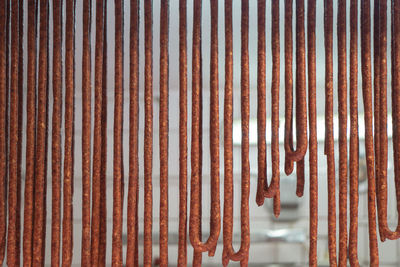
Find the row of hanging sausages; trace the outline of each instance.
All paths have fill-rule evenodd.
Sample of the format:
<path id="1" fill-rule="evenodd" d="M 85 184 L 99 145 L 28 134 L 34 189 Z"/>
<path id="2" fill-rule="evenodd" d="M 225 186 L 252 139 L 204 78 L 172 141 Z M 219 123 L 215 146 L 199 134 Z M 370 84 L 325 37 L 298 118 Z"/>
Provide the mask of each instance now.
<path id="1" fill-rule="evenodd" d="M 52 1 L 52 31 L 50 34 L 49 0 L 28 0 L 27 73 L 26 107 L 23 106 L 23 0 L 0 1 L 0 258 L 2 263 L 7 249 L 7 265 L 20 266 L 22 134 L 26 135 L 23 240 L 23 266 L 42 266 L 45 260 L 47 148 L 51 112 L 51 265 L 71 266 L 73 245 L 74 117 L 75 116 L 75 21 L 76 19 L 76 1 L 65 1 L 65 62 L 62 62 L 63 47 L 63 1 Z M 381 240 L 400 238 L 400 219 L 395 231 L 388 228 L 387 4 L 385 0 L 374 0 L 372 26 L 369 0 L 361 0 L 360 27 L 358 23 L 358 0 L 350 0 L 350 62 L 347 65 L 346 0 L 339 0 L 337 13 L 338 113 L 339 114 L 339 248 L 336 248 L 336 191 L 335 184 L 333 62 L 333 0 L 324 1 L 324 44 L 325 44 L 325 153 L 327 158 L 328 238 L 330 266 L 346 266 L 348 258 L 352 266 L 358 266 L 358 173 L 359 172 L 358 90 L 358 32 L 361 46 L 362 99 L 365 113 L 365 149 L 368 175 L 368 227 L 371 266 L 379 266 L 376 216 Z M 193 0 L 191 189 L 188 197 L 187 0 L 179 0 L 179 242 L 178 242 L 178 266 L 187 266 L 187 238 L 194 249 L 193 266 L 202 266 L 202 252 L 214 256 L 221 230 L 221 205 L 220 205 L 219 65 L 218 65 L 218 2 L 211 1 L 210 112 L 211 189 L 210 234 L 205 243 L 202 241 L 203 93 L 201 0 Z M 82 238 L 80 246 L 82 266 L 106 266 L 106 157 L 107 157 L 107 0 L 83 0 L 83 38 L 82 38 Z M 285 173 L 292 174 L 296 162 L 297 196 L 303 196 L 305 183 L 305 156 L 309 152 L 310 233 L 309 266 L 317 266 L 317 232 L 318 232 L 318 163 L 317 126 L 316 126 L 316 0 L 307 0 L 307 13 L 304 0 L 296 0 L 295 79 L 293 79 L 293 0 L 284 0 L 285 135 L 284 135 Z M 232 25 L 232 0 L 225 0 L 225 86 L 223 108 L 224 195 L 222 212 L 223 265 L 239 260 L 241 266 L 248 266 L 250 245 L 249 195 L 250 195 L 249 120 L 250 119 L 249 50 L 249 0 L 241 1 L 241 244 L 238 252 L 233 249 L 233 25 Z M 271 1 L 271 48 L 272 48 L 271 117 L 271 137 L 272 176 L 269 185 L 267 179 L 266 113 L 266 0 L 258 0 L 258 32 L 257 66 L 258 182 L 256 204 L 263 205 L 265 198 L 273 198 L 274 216 L 280 216 L 279 106 L 280 85 L 280 1 Z M 128 184 L 126 266 L 139 266 L 139 0 L 130 0 L 129 185 Z M 122 230 L 123 229 L 124 166 L 123 166 L 123 0 L 115 0 L 115 90 L 114 101 L 112 266 L 123 266 Z M 144 1 L 144 227 L 143 266 L 152 266 L 153 183 L 153 10 L 151 1 Z M 160 1 L 160 265 L 168 265 L 168 81 L 169 1 Z M 400 159 L 399 122 L 400 117 L 400 5 L 398 1 L 391 1 L 391 71 L 392 71 L 393 155 L 397 209 L 400 212 Z M 92 4 L 95 3 L 94 118 L 92 118 L 91 43 Z M 350 105 L 350 146 L 347 147 L 348 104 Z M 52 82 L 53 110 L 49 111 L 49 83 Z M 64 115 L 64 149 L 62 149 L 62 106 L 66 106 Z M 52 46 L 52 79 L 49 77 L 49 47 Z M 26 132 L 22 131 L 22 118 L 25 109 L 27 121 Z M 348 218 L 347 196 L 350 195 L 350 218 Z M 349 72 L 350 81 L 347 87 L 347 77 Z"/>

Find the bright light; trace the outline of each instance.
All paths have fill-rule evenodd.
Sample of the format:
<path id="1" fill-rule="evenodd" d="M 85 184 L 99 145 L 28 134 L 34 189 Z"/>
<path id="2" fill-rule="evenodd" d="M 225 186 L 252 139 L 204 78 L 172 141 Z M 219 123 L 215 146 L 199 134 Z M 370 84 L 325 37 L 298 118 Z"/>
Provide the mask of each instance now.
<path id="1" fill-rule="evenodd" d="M 249 141 L 250 145 L 257 145 L 257 118 L 251 118 L 249 124 Z M 317 139 L 319 142 L 323 142 L 325 138 L 325 118 L 322 114 L 322 116 L 317 116 Z M 241 145 L 241 121 L 236 119 L 233 123 L 233 145 Z M 359 130 L 359 139 L 364 141 L 365 133 L 364 114 L 359 114 L 358 120 Z M 337 141 L 339 136 L 339 124 L 338 115 L 334 115 L 333 121 L 334 123 L 334 140 Z M 269 117 L 266 122 L 266 140 L 267 144 L 271 144 L 271 120 Z M 284 142 L 284 117 L 280 117 L 279 138 L 279 142 L 282 143 Z M 389 113 L 387 117 L 388 131 L 388 138 L 391 138 L 393 129 L 392 126 L 392 117 Z M 348 116 L 347 121 L 347 135 L 349 139 L 350 133 L 350 116 Z M 295 134 L 296 127 L 295 123 L 293 123 L 294 132 Z M 294 143 L 296 140 L 296 134 L 293 135 Z"/>

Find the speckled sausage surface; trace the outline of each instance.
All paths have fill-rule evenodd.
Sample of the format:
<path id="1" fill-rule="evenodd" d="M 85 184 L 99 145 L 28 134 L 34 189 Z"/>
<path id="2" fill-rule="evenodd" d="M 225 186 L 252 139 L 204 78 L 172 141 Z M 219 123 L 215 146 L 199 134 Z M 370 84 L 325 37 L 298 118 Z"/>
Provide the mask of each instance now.
<path id="1" fill-rule="evenodd" d="M 36 86 L 37 82 L 36 78 L 37 48 L 36 42 L 37 24 L 37 12 L 38 2 L 33 0 L 28 2 L 28 24 L 27 47 L 28 58 L 27 61 L 27 85 L 26 116 L 27 120 L 26 141 L 26 152 L 25 181 L 24 204 L 24 218 L 23 243 L 23 266 L 31 266 L 32 262 L 33 226 L 34 200 L 35 167 L 36 139 L 36 131 L 37 127 L 36 122 L 36 116 L 37 110 L 36 101 L 37 97 Z"/>
<path id="2" fill-rule="evenodd" d="M 316 0 L 308 0 L 307 21 L 307 31 L 308 57 L 308 87 L 309 121 L 309 188 L 310 200 L 309 207 L 310 211 L 309 228 L 310 233 L 309 236 L 310 247 L 309 252 L 309 266 L 317 266 L 317 246 L 318 224 L 318 164 L 317 157 L 318 151 L 316 118 L 317 114 L 316 105 L 316 47 L 315 45 L 316 41 L 315 35 L 316 17 Z"/>
<path id="3" fill-rule="evenodd" d="M 90 257 L 91 251 L 90 221 L 91 199 L 91 105 L 91 70 L 91 41 L 90 37 L 91 31 L 91 0 L 85 0 L 83 3 L 83 13 L 82 18 L 83 22 L 82 55 L 82 229 L 81 252 L 81 265 L 89 266 L 91 261 Z"/>
<path id="4" fill-rule="evenodd" d="M 62 232 L 62 266 L 70 266 L 72 262 L 73 250 L 73 204 L 74 182 L 74 140 L 75 124 L 74 120 L 75 112 L 75 58 L 75 22 L 76 0 L 72 1 L 66 1 L 66 13 L 65 58 L 65 97 L 64 101 L 65 105 L 65 121 L 64 162 L 63 197 L 63 209 Z"/>
<path id="5" fill-rule="evenodd" d="M 350 194 L 350 216 L 349 239 L 349 260 L 352 266 L 359 266 L 357 246 L 358 242 L 358 213 L 359 191 L 358 189 L 359 185 L 358 181 L 359 179 L 359 143 L 358 120 L 358 43 L 358 0 L 352 0 L 350 5 L 350 65 L 349 69 L 350 81 L 350 140 L 349 166 L 350 170 L 349 174 Z"/>
<path id="6" fill-rule="evenodd" d="M 327 157 L 327 169 L 328 213 L 328 234 L 329 258 L 330 266 L 337 266 L 336 239 L 336 217 L 335 174 L 334 138 L 333 119 L 333 4 L 331 0 L 326 0 L 324 3 L 324 19 L 325 65 L 325 154 Z"/>
<path id="7" fill-rule="evenodd" d="M 187 101 L 187 4 L 186 0 L 180 0 L 179 3 L 179 109 L 180 113 L 179 120 L 179 225 L 178 266 L 187 266 L 187 176 L 188 178 L 187 169 Z"/>
<path id="8" fill-rule="evenodd" d="M 139 156 L 138 151 L 139 112 L 139 1 L 135 0 L 131 0 L 130 43 L 130 88 L 129 121 L 129 183 L 128 187 L 127 236 L 126 266 L 138 266 L 138 224 L 139 182 Z"/>
<path id="9" fill-rule="evenodd" d="M 371 266 L 378 266 L 379 260 L 377 237 L 376 228 L 376 188 L 374 164 L 374 150 L 373 129 L 372 125 L 373 121 L 372 98 L 371 62 L 371 29 L 370 6 L 370 1 L 363 1 L 361 8 L 361 54 L 362 76 L 362 85 L 364 109 L 365 137 L 365 145 L 368 181 L 368 221 L 369 243 L 369 250 Z"/>
<path id="10" fill-rule="evenodd" d="M 152 45 L 153 39 L 153 32 L 152 28 L 153 18 L 152 1 L 145 1 L 144 9 L 145 37 L 145 73 L 144 77 L 145 81 L 145 111 L 144 148 L 144 225 L 147 225 L 144 229 L 144 249 L 143 258 L 144 256 L 143 265 L 146 267 L 150 267 L 152 264 L 152 234 L 153 212 L 153 203 L 152 199 L 153 195 L 152 180 L 153 140 L 153 66 L 152 62 L 153 58 L 153 49 Z"/>

